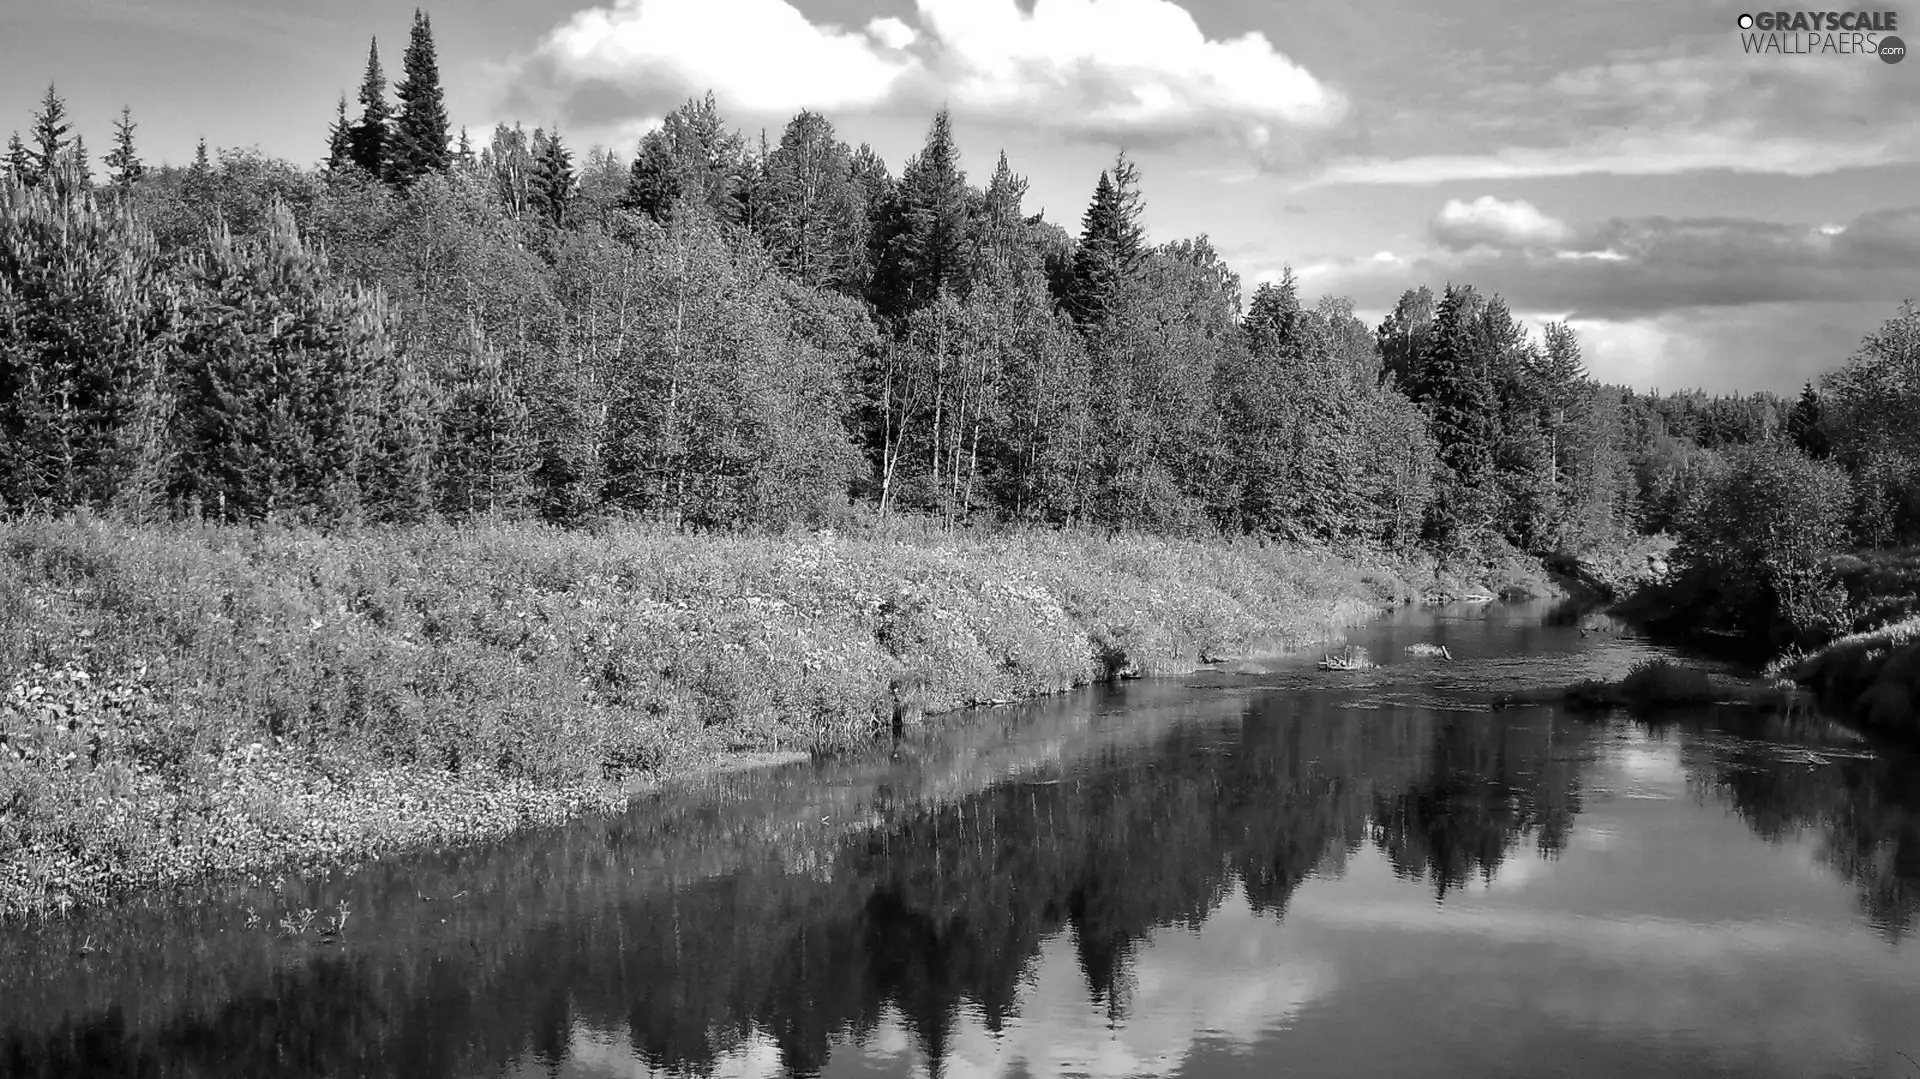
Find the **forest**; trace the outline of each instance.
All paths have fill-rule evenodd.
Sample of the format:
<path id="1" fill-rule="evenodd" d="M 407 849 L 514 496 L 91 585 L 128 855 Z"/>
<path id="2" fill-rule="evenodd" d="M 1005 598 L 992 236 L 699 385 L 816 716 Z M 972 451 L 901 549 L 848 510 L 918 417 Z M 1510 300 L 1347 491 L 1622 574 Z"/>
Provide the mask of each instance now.
<path id="1" fill-rule="evenodd" d="M 1536 556 L 1679 528 L 1725 466 L 1787 470 L 1765 482 L 1836 467 L 1852 481 L 1831 522 L 1865 545 L 1908 540 L 1916 531 L 1911 359 L 1917 316 L 1907 307 L 1833 375 L 1791 402 L 1772 395 L 1649 394 L 1593 382 L 1567 325 L 1533 336 L 1500 299 L 1460 282 L 1413 286 L 1379 327 L 1363 325 L 1343 297 L 1305 298 L 1291 276 L 1244 291 L 1206 235 L 1152 243 L 1142 229 L 1143 177 L 1124 153 L 1098 176 L 1076 232 L 1026 212 L 1023 180 L 1004 155 L 972 180 L 944 110 L 896 175 L 868 146 L 848 146 L 825 116 L 801 111 L 772 142 L 729 129 L 711 95 L 678 108 L 626 158 L 597 147 L 577 155 L 557 130 L 499 126 L 480 144 L 448 128 L 429 19 L 417 13 L 396 85 L 371 47 L 354 116 L 343 96 L 314 168 L 203 143 L 187 166 L 146 166 L 124 110 L 99 176 L 55 86 L 9 141 L 0 249 L 0 499 L 10 513 L 120 512 L 135 519 L 300 520 L 320 526 L 527 517 L 569 526 L 614 517 L 730 532 L 918 514 L 949 528 L 1013 524 L 1442 549 L 1499 541 Z"/>

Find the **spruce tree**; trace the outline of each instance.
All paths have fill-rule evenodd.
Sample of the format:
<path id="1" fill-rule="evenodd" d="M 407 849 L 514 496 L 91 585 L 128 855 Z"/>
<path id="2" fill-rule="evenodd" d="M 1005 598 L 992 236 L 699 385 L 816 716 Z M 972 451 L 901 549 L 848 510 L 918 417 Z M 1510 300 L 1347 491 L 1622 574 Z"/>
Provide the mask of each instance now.
<path id="1" fill-rule="evenodd" d="M 76 134 L 69 149 L 63 169 L 63 180 L 77 190 L 86 190 L 92 187 L 92 168 L 82 135 Z"/>
<path id="2" fill-rule="evenodd" d="M 352 127 L 349 140 L 350 155 L 354 164 L 374 177 L 382 176 L 390 137 L 389 122 L 391 111 L 386 99 L 386 80 L 379 60 L 376 40 L 370 43 L 367 65 L 359 93 L 362 114 Z"/>
<path id="3" fill-rule="evenodd" d="M 1802 393 L 1788 414 L 1786 429 L 1789 438 L 1802 452 L 1817 460 L 1826 458 L 1830 452 L 1829 440 L 1822 423 L 1823 413 L 1821 394 L 1810 381 L 1804 385 Z"/>
<path id="4" fill-rule="evenodd" d="M 477 165 L 477 157 L 466 128 L 462 126 L 459 133 L 457 145 L 453 155 L 453 162 L 462 169 L 471 170 Z"/>
<path id="5" fill-rule="evenodd" d="M 335 119 L 328 127 L 328 151 L 325 165 L 329 172 L 337 173 L 353 164 L 353 143 L 352 139 L 353 125 L 347 116 L 347 101 L 343 92 L 337 102 Z"/>
<path id="6" fill-rule="evenodd" d="M 1444 543 L 1467 539 L 1482 532 L 1494 517 L 1494 457 L 1498 432 L 1498 403 L 1489 363 L 1485 301 L 1469 286 L 1448 286 L 1436 312 L 1433 328 L 1415 376 L 1408 388 L 1410 397 L 1428 409 L 1440 460 L 1447 471 L 1429 522 L 1429 539 Z"/>
<path id="7" fill-rule="evenodd" d="M 11 133 L 8 143 L 5 164 L 7 177 L 12 183 L 29 184 L 32 174 L 32 156 L 16 130 Z"/>
<path id="8" fill-rule="evenodd" d="M 50 83 L 39 108 L 34 115 L 28 162 L 34 183 L 52 179 L 66 159 L 71 142 L 68 136 L 72 126 L 67 122 L 65 101 L 58 96 L 54 85 Z"/>
<path id="9" fill-rule="evenodd" d="M 883 217 L 877 239 L 879 257 L 870 292 L 882 316 L 900 319 L 929 304 L 944 290 L 965 295 L 966 246 L 970 199 L 947 109 L 943 108 L 935 115 L 922 150 L 908 161 Z"/>
<path id="10" fill-rule="evenodd" d="M 558 130 L 548 133 L 536 129 L 533 140 L 534 148 L 529 190 L 529 201 L 533 209 L 556 228 L 566 223 L 574 195 L 576 180 L 571 154 L 565 147 Z"/>
<path id="11" fill-rule="evenodd" d="M 110 181 L 115 187 L 124 191 L 140 181 L 146 170 L 135 148 L 134 134 L 137 124 L 131 120 L 130 107 L 124 106 L 115 126 L 115 145 L 104 161 L 110 172 Z"/>
<path id="12" fill-rule="evenodd" d="M 1093 198 L 1083 218 L 1082 236 L 1075 256 L 1068 308 L 1083 323 L 1095 322 L 1106 315 L 1123 284 L 1138 269 L 1145 251 L 1144 229 L 1139 222 L 1141 207 L 1137 170 L 1122 151 L 1112 169 L 1101 172 Z"/>
<path id="13" fill-rule="evenodd" d="M 388 181 L 403 187 L 428 172 L 446 172 L 450 165 L 449 126 L 428 16 L 416 8 L 410 39 L 403 60 L 403 76 L 395 91 L 400 105 L 393 123 L 390 145 L 383 157 Z"/>

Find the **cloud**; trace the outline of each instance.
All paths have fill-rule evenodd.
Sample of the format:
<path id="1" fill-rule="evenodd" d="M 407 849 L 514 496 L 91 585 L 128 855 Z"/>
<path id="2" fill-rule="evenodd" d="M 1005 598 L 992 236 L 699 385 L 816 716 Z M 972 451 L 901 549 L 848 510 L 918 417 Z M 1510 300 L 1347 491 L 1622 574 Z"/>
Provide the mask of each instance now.
<path id="1" fill-rule="evenodd" d="M 1013 1074 L 1074 1075 L 1105 1079 L 1178 1073 L 1201 1048 L 1227 1043 L 1246 1049 L 1339 989 L 1340 978 L 1330 964 L 1313 954 L 1313 941 L 1274 918 L 1253 912 L 1239 890 L 1226 897 L 1197 930 L 1162 926 L 1140 945 L 1130 965 L 1136 1009 L 1118 1028 L 1108 1025 L 1106 1008 L 1089 997 L 1084 971 L 1067 932 L 1047 940 L 1026 971 L 1017 1009 L 1022 1015 L 1046 1017 L 1043 1022 L 1017 1023 L 998 1033 L 987 1030 L 979 1014 L 968 1007 L 954 1016 L 943 1066 L 948 1079 L 982 1079 Z M 847 1052 L 862 1056 L 867 1067 L 896 1073 L 917 1047 L 900 1013 L 888 1007 L 875 1031 Z"/>
<path id="2" fill-rule="evenodd" d="M 711 90 L 730 108 L 777 114 L 799 110 L 922 111 L 946 102 L 955 113 L 1075 137 L 1162 143 L 1224 137 L 1258 153 L 1279 153 L 1301 132 L 1327 128 L 1345 114 L 1346 99 L 1255 32 L 1224 39 L 1207 38 L 1187 10 L 1170 0 L 1033 0 L 1028 11 L 1016 0 L 917 0 L 914 21 L 878 17 L 857 31 L 811 21 L 785 0 L 617 0 L 579 13 L 548 33 L 532 54 L 516 62 L 509 99 L 518 105 L 555 107 L 574 123 L 613 124 Z"/>
<path id="3" fill-rule="evenodd" d="M 1920 99 L 1872 57 L 1816 57 L 1804 63 L 1783 63 L 1728 51 L 1718 38 L 1675 47 L 1684 51 L 1622 57 L 1558 73 L 1538 83 L 1515 82 L 1481 89 L 1482 96 L 1505 102 L 1486 138 L 1501 143 L 1478 150 L 1435 152 L 1410 145 L 1401 152 L 1351 156 L 1330 162 L 1301 185 L 1360 184 L 1430 184 L 1454 181 L 1506 181 L 1594 174 L 1659 176 L 1706 170 L 1805 176 L 1920 160 Z M 1447 131 L 1448 142 L 1471 141 L 1476 118 L 1449 115 L 1431 117 L 1411 129 Z M 1456 111 L 1461 103 L 1443 99 L 1431 107 Z"/>
<path id="4" fill-rule="evenodd" d="M 1798 302 L 1895 304 L 1920 288 L 1920 205 L 1871 211 L 1836 229 L 1739 218 L 1619 218 L 1581 227 L 1565 225 L 1528 204 L 1483 197 L 1472 203 L 1448 202 L 1429 228 L 1439 246 L 1426 253 L 1390 262 L 1364 257 L 1312 264 L 1299 270 L 1302 280 L 1316 289 L 1351 294 L 1367 303 L 1384 290 L 1464 281 L 1500 294 L 1518 308 L 1570 312 L 1574 318 L 1626 320 L 1674 310 Z"/>
<path id="5" fill-rule="evenodd" d="M 535 78 L 551 80 L 560 91 L 594 87 L 628 101 L 668 107 L 708 89 L 724 94 L 731 105 L 760 112 L 806 107 L 821 109 L 865 106 L 890 94 L 918 65 L 899 46 L 911 41 L 911 32 L 896 19 L 876 19 L 863 34 L 814 24 L 784 0 L 623 0 L 613 6 L 584 9 L 547 34 L 529 65 Z"/>
<path id="6" fill-rule="evenodd" d="M 1504 202 L 1492 196 L 1483 196 L 1470 203 L 1459 200 L 1449 200 L 1432 222 L 1429 231 L 1443 246 L 1462 250 L 1485 244 L 1503 247 L 1524 247 L 1554 245 L 1568 238 L 1569 230 L 1563 222 L 1546 216 L 1530 203 L 1523 201 Z"/>
<path id="7" fill-rule="evenodd" d="M 1596 377 L 1643 387 L 1790 390 L 1842 362 L 1903 300 L 1920 294 L 1920 205 L 1869 211 L 1842 225 L 1806 225 L 1740 218 L 1623 217 L 1592 223 L 1563 223 L 1531 204 L 1485 198 L 1447 202 L 1429 225 L 1434 244 L 1424 251 L 1317 261 L 1295 267 L 1304 293 L 1348 295 L 1362 308 L 1389 308 L 1404 289 L 1466 283 L 1503 296 L 1516 311 L 1547 312 L 1572 323 L 1586 343 Z"/>

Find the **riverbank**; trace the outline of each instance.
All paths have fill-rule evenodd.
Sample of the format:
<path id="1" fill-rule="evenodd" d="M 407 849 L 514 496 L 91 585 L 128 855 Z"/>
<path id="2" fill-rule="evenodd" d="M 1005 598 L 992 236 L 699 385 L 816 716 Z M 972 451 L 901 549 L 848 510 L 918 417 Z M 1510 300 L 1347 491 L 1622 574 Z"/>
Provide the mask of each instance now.
<path id="1" fill-rule="evenodd" d="M 878 535 L 711 538 L 622 529 L 590 534 L 520 526 L 331 535 L 277 528 L 135 527 L 86 520 L 0 524 L 0 671 L 10 675 L 0 709 L 0 918 L 57 913 L 127 892 L 213 876 L 261 876 L 289 866 L 360 860 L 386 851 L 475 840 L 621 806 L 639 788 L 755 756 L 850 747 L 952 708 L 1048 695 L 1111 678 L 1184 674 L 1212 662 L 1318 645 L 1386 607 L 1449 595 L 1547 593 L 1543 576 L 1512 556 L 1453 570 L 1426 560 L 1281 547 L 1037 533 L 954 539 L 906 529 Z"/>
<path id="2" fill-rule="evenodd" d="M 1812 690 L 1818 700 L 1843 718 L 1867 730 L 1912 742 L 1920 738 L 1920 635 L 1920 616 L 1911 616 L 1868 631 L 1847 635 L 1807 654 L 1789 654 L 1771 664 L 1768 673 Z"/>

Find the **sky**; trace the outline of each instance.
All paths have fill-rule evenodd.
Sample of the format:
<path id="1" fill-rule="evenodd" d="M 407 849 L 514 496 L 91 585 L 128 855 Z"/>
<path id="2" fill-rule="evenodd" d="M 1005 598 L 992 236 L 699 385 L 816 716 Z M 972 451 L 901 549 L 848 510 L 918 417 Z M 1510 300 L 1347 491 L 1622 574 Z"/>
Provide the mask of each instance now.
<path id="1" fill-rule="evenodd" d="M 1645 389 L 1790 392 L 1839 363 L 1920 288 L 1920 60 L 1893 64 L 1836 38 L 1830 51 L 1747 53 L 1737 21 L 1744 2 L 1553 4 L 1474 0 L 1438 5 L 1378 0 L 457 0 L 429 4 L 452 118 L 480 135 L 501 120 L 559 129 L 576 148 L 599 143 L 629 156 L 639 136 L 678 103 L 711 89 L 732 125 L 772 140 L 801 107 L 825 113 L 848 143 L 870 143 L 897 173 L 942 103 L 950 108 L 965 167 L 983 183 L 1001 151 L 1030 182 L 1027 207 L 1074 231 L 1100 172 L 1124 148 L 1140 169 L 1149 237 L 1160 242 L 1206 234 L 1251 289 L 1291 265 L 1305 293 L 1351 296 L 1362 316 L 1377 321 L 1408 287 L 1469 283 L 1500 294 L 1527 321 L 1570 320 L 1596 377 Z M 412 5 L 358 0 L 0 0 L 0 130 L 25 127 L 48 82 L 56 83 L 98 160 L 122 104 L 131 106 L 148 159 L 185 161 L 197 140 L 316 162 L 338 96 L 355 92 L 372 38 L 396 78 Z M 1893 8 L 1897 31 L 1920 41 L 1920 9 Z"/>

